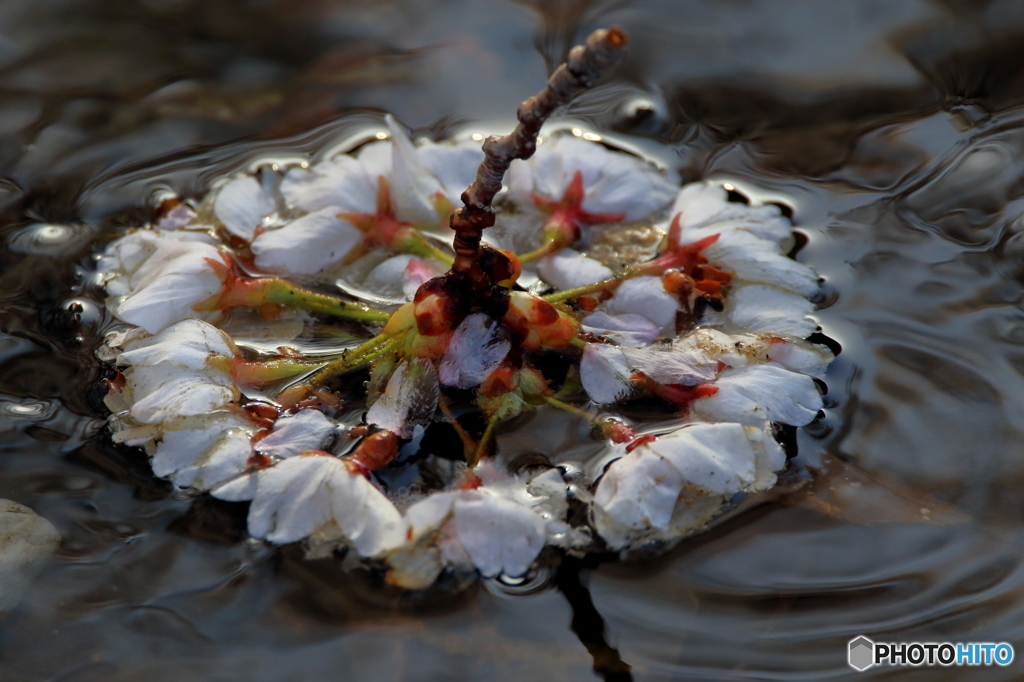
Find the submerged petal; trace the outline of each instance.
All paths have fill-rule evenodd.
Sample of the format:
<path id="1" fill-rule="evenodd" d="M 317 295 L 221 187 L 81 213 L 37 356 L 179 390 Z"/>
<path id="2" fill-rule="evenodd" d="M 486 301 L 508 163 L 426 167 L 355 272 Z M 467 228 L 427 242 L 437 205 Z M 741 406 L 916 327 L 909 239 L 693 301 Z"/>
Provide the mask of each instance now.
<path id="1" fill-rule="evenodd" d="M 403 438 L 412 438 L 414 427 L 418 424 L 427 424 L 436 410 L 439 388 L 437 371 L 432 362 L 421 359 L 410 359 L 402 362 L 391 377 L 384 392 L 368 411 L 366 418 L 367 422 L 388 430 Z"/>
<path id="2" fill-rule="evenodd" d="M 502 328 L 494 319 L 484 313 L 476 313 L 466 317 L 453 334 L 439 368 L 439 376 L 441 384 L 462 388 L 469 388 L 480 385 L 502 362 L 512 347 Z"/>
<path id="3" fill-rule="evenodd" d="M 322 449 L 337 430 L 337 425 L 317 409 L 304 409 L 293 415 L 286 415 L 279 418 L 274 425 L 273 431 L 256 444 L 255 449 L 264 455 L 282 458 L 290 457 L 305 451 Z"/>
<path id="4" fill-rule="evenodd" d="M 580 367 L 580 375 L 583 386 L 588 395 L 595 403 L 604 404 L 613 403 L 626 397 L 633 391 L 632 374 L 628 361 L 621 348 L 605 344 L 588 343 L 584 349 Z"/>

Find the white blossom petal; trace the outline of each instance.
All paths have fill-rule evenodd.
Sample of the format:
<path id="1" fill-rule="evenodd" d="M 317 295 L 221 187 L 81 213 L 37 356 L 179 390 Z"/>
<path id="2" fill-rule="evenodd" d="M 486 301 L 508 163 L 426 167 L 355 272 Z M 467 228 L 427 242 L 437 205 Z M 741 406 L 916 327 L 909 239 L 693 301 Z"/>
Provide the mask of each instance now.
<path id="1" fill-rule="evenodd" d="M 214 203 L 214 211 L 217 217 L 229 232 L 246 240 L 251 240 L 257 226 L 261 225 L 263 218 L 274 211 L 273 199 L 264 191 L 257 178 L 247 175 L 232 180 L 225 184 L 218 193 Z"/>
<path id="2" fill-rule="evenodd" d="M 329 207 L 336 207 L 338 211 L 365 213 L 375 213 L 376 201 L 380 175 L 389 171 L 376 167 L 369 169 L 363 159 L 364 153 L 358 159 L 348 155 L 338 155 L 306 169 L 295 167 L 289 169 L 281 183 L 280 190 L 288 206 L 310 213 Z M 368 145 L 367 150 L 371 147 L 391 147 L 387 145 Z"/>
<path id="3" fill-rule="evenodd" d="M 153 471 L 157 476 L 170 479 L 179 486 L 204 490 L 212 488 L 244 472 L 252 452 L 250 441 L 255 429 L 249 421 L 233 412 L 222 411 L 186 418 L 167 426 L 152 458 Z"/>
<path id="4" fill-rule="evenodd" d="M 126 364 L 136 366 L 167 364 L 187 369 L 198 370 L 207 370 L 207 360 L 212 356 L 232 357 L 237 353 L 232 341 L 226 334 L 212 325 L 199 320 L 185 320 L 175 324 L 152 336 L 124 343 L 124 350 L 117 357 L 118 364 Z"/>
<path id="5" fill-rule="evenodd" d="M 684 480 L 717 494 L 730 494 L 739 492 L 756 482 L 755 453 L 743 427 L 735 423 L 716 423 L 712 424 L 696 424 L 682 428 L 642 446 L 638 449 L 648 448 L 662 457 L 678 470 Z"/>
<path id="6" fill-rule="evenodd" d="M 304 409 L 293 415 L 286 415 L 277 419 L 272 432 L 257 443 L 255 449 L 263 455 L 284 458 L 296 455 L 303 451 L 320 450 L 337 431 L 337 425 L 317 409 Z"/>
<path id="7" fill-rule="evenodd" d="M 256 492 L 250 510 L 248 524 L 251 535 L 279 544 L 295 542 L 315 534 L 328 539 L 339 537 L 348 540 L 360 555 L 370 557 L 400 545 L 405 539 L 405 527 L 400 514 L 391 502 L 362 475 L 349 470 L 342 461 L 333 457 L 311 455 L 292 457 L 259 472 Z"/>
<path id="8" fill-rule="evenodd" d="M 631 313 L 643 315 L 660 329 L 666 331 L 673 331 L 679 301 L 666 291 L 660 277 L 650 276 L 641 276 L 626 280 L 620 285 L 612 297 L 601 305 L 601 309 L 612 315 Z"/>
<path id="9" fill-rule="evenodd" d="M 714 264 L 734 274 L 737 280 L 770 285 L 806 296 L 814 295 L 819 289 L 818 277 L 811 268 L 790 258 L 781 252 L 776 244 L 741 231 L 722 233 L 720 238 L 703 250 L 703 254 Z"/>
<path id="10" fill-rule="evenodd" d="M 771 205 L 749 205 L 727 201 L 727 191 L 719 185 L 705 182 L 688 184 L 682 188 L 670 211 L 671 216 L 679 215 L 682 230 L 680 243 L 685 245 L 697 241 L 713 234 L 742 230 L 752 235 L 778 244 L 793 234 L 790 221 L 782 216 L 778 207 Z"/>
<path id="11" fill-rule="evenodd" d="M 677 185 L 647 162 L 629 154 L 610 150 L 603 146 L 567 134 L 548 139 L 528 161 L 517 160 L 513 161 L 506 176 L 510 198 L 520 207 L 533 206 L 532 194 L 536 193 L 547 199 L 556 201 L 561 199 L 577 171 L 581 172 L 585 197 L 581 207 L 587 212 L 626 213 L 625 220 L 631 221 L 638 220 L 668 207 L 677 190 Z"/>
<path id="12" fill-rule="evenodd" d="M 480 491 L 463 491 L 456 498 L 454 504 L 454 525 L 459 540 L 468 553 L 477 569 L 485 576 L 504 574 L 513 577 L 524 575 L 545 544 L 545 523 L 539 516 L 521 505 L 506 499 Z"/>
<path id="13" fill-rule="evenodd" d="M 377 296 L 411 301 L 419 287 L 428 280 L 443 274 L 444 270 L 434 261 L 427 261 L 412 255 L 404 254 L 388 258 L 373 268 L 362 283 L 362 288 Z"/>
<path id="14" fill-rule="evenodd" d="M 679 471 L 660 455 L 646 447 L 640 447 L 610 465 L 599 483 L 594 496 L 594 503 L 618 523 L 632 529 L 663 528 L 667 526 L 683 483 L 683 478 Z"/>
<path id="15" fill-rule="evenodd" d="M 603 404 L 613 403 L 628 396 L 633 389 L 632 374 L 628 361 L 621 348 L 605 344 L 588 343 L 584 349 L 580 366 L 580 375 L 582 384 L 590 399 L 596 403 Z"/>
<path id="16" fill-rule="evenodd" d="M 436 410 L 439 388 L 437 371 L 431 362 L 418 358 L 403 361 L 390 378 L 384 392 L 370 408 L 366 417 L 367 423 L 376 425 L 393 432 L 402 438 L 411 438 L 415 425 L 428 423 Z"/>
<path id="17" fill-rule="evenodd" d="M 759 332 L 805 339 L 817 329 L 817 322 L 808 316 L 814 311 L 814 304 L 802 296 L 770 286 L 758 285 L 748 285 L 734 288 L 726 302 L 726 313 L 730 321 L 738 327 L 751 332 Z"/>
<path id="18" fill-rule="evenodd" d="M 722 372 L 715 384 L 718 389 L 717 394 L 695 400 L 692 407 L 694 413 L 708 420 L 735 422 L 752 426 L 761 426 L 766 420 L 797 426 L 803 426 L 811 422 L 822 407 L 822 400 L 812 379 L 808 376 L 792 372 L 775 363 L 770 362 L 734 369 L 728 369 Z"/>
<path id="19" fill-rule="evenodd" d="M 632 371 L 641 371 L 650 378 L 662 384 L 678 384 L 694 386 L 708 382 L 716 377 L 719 359 L 698 345 L 683 342 L 664 347 L 630 348 L 622 350 Z"/>
<path id="20" fill-rule="evenodd" d="M 511 348 L 511 344 L 505 336 L 501 327 L 494 319 L 483 313 L 475 313 L 466 317 L 453 334 L 439 368 L 439 379 L 442 384 L 461 388 L 471 388 L 477 386 L 501 364 Z"/>
<path id="21" fill-rule="evenodd" d="M 288 275 L 305 275 L 314 274 L 346 257 L 354 247 L 362 242 L 364 235 L 347 221 L 336 216 L 343 210 L 338 205 L 331 205 L 301 217 L 278 229 L 269 230 L 259 235 L 251 244 L 257 267 L 270 272 Z"/>
<path id="22" fill-rule="evenodd" d="M 140 262 L 127 280 L 121 279 L 120 292 L 128 297 L 119 303 L 112 302 L 115 314 L 122 320 L 141 327 L 154 334 L 179 320 L 201 317 L 193 308 L 221 291 L 222 281 L 209 261 L 222 262 L 220 251 L 205 242 L 163 238 L 163 234 L 152 233 L 157 239 L 148 245 L 156 247 Z"/>
<path id="23" fill-rule="evenodd" d="M 157 424 L 176 417 L 201 415 L 221 408 L 239 397 L 239 390 L 231 384 L 229 379 L 221 379 L 211 372 L 199 372 L 166 365 L 156 365 L 128 369 L 124 373 L 127 385 L 135 401 L 128 413 L 135 419 L 146 424 Z"/>
<path id="24" fill-rule="evenodd" d="M 782 342 L 769 344 L 766 356 L 771 360 L 778 363 L 787 369 L 814 377 L 823 378 L 829 364 L 834 358 L 831 352 L 823 346 L 804 343 Z"/>
<path id="25" fill-rule="evenodd" d="M 580 287 L 598 282 L 613 276 L 613 271 L 596 260 L 592 259 L 573 249 L 565 248 L 556 253 L 541 259 L 537 264 L 537 269 L 540 276 L 547 282 L 558 289 L 563 290 Z"/>
<path id="26" fill-rule="evenodd" d="M 642 347 L 651 343 L 660 335 L 660 328 L 644 316 L 633 313 L 625 313 L 618 315 L 610 315 L 602 311 L 598 311 L 589 315 L 582 320 L 582 329 L 587 332 L 599 335 L 612 340 L 622 346 L 631 347 Z"/>

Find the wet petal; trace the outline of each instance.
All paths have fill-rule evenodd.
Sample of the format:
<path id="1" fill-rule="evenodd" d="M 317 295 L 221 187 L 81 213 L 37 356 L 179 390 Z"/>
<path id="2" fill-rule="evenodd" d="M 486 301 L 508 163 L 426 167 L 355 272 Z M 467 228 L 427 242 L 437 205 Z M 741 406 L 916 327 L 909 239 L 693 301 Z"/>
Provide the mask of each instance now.
<path id="1" fill-rule="evenodd" d="M 256 265 L 266 271 L 282 274 L 314 274 L 346 257 L 354 247 L 362 242 L 363 234 L 347 221 L 336 216 L 343 209 L 335 204 L 301 217 L 281 228 L 264 232 L 256 238 L 252 245 Z"/>
<path id="2" fill-rule="evenodd" d="M 208 368 L 207 361 L 211 356 L 219 355 L 233 358 L 236 351 L 231 339 L 223 332 L 212 325 L 199 320 L 184 320 L 173 325 L 153 336 L 129 342 L 124 345 L 124 350 L 117 358 L 118 364 L 126 364 L 135 366 L 165 364 L 193 370 L 203 370 Z"/>
<path id="3" fill-rule="evenodd" d="M 818 277 L 811 268 L 788 257 L 780 251 L 776 244 L 741 231 L 735 231 L 722 234 L 720 238 L 704 249 L 703 253 L 711 262 L 734 274 L 737 279 L 754 283 L 770 285 L 806 296 L 814 295 L 819 289 Z"/>
<path id="4" fill-rule="evenodd" d="M 431 362 L 421 359 L 410 359 L 402 362 L 391 377 L 384 392 L 368 411 L 366 418 L 367 422 L 391 431 L 402 438 L 411 438 L 416 424 L 428 424 L 436 410 L 439 391 L 437 371 Z"/>
<path id="5" fill-rule="evenodd" d="M 756 475 L 755 453 L 743 427 L 735 423 L 718 423 L 714 424 L 697 424 L 679 429 L 637 449 L 648 448 L 672 464 L 684 480 L 717 494 L 732 494 L 745 489 L 754 483 Z"/>
<path id="6" fill-rule="evenodd" d="M 718 359 L 699 346 L 682 343 L 670 346 L 629 349 L 623 351 L 632 371 L 641 371 L 655 381 L 665 384 L 678 384 L 693 386 L 711 381 L 717 375 Z"/>
<path id="7" fill-rule="evenodd" d="M 291 457 L 270 468 L 261 470 L 249 515 L 249 534 L 280 544 L 299 541 L 315 533 L 327 539 L 336 537 L 349 541 L 361 556 L 374 556 L 387 549 L 397 547 L 404 539 L 404 526 L 400 515 L 391 502 L 361 475 L 352 472 L 339 460 L 333 457 L 311 455 Z"/>
<path id="8" fill-rule="evenodd" d="M 789 220 L 782 216 L 778 207 L 771 205 L 749 205 L 728 201 L 726 190 L 719 185 L 711 183 L 692 183 L 683 187 L 676 199 L 670 212 L 671 217 L 679 214 L 682 230 L 680 243 L 685 245 L 697 241 L 713 234 L 742 230 L 762 239 L 771 241 L 777 244 L 792 234 L 792 226 Z"/>
<path id="9" fill-rule="evenodd" d="M 317 409 L 304 409 L 293 415 L 286 415 L 279 418 L 274 425 L 273 432 L 256 443 L 256 450 L 264 455 L 285 458 L 310 450 L 321 450 L 337 430 L 337 425 Z"/>
<path id="10" fill-rule="evenodd" d="M 319 163 L 307 169 L 295 167 L 288 170 L 280 186 L 281 193 L 289 207 L 296 208 L 312 213 L 333 205 L 340 211 L 374 213 L 378 183 L 378 175 L 389 172 L 376 167 L 369 169 L 363 161 L 343 154 Z"/>
<path id="11" fill-rule="evenodd" d="M 599 404 L 613 403 L 626 397 L 633 391 L 633 385 L 631 379 L 632 373 L 627 358 L 619 347 L 603 344 L 590 343 L 585 346 L 580 366 L 580 375 L 582 384 L 590 399 Z"/>
<path id="12" fill-rule="evenodd" d="M 249 421 L 233 412 L 214 412 L 180 420 L 166 427 L 152 460 L 153 471 L 157 476 L 170 479 L 179 486 L 207 490 L 227 481 L 244 472 L 252 452 L 250 441 L 255 430 Z"/>
<path id="13" fill-rule="evenodd" d="M 632 529 L 663 528 L 667 526 L 683 483 L 683 478 L 679 471 L 660 455 L 646 447 L 641 447 L 611 464 L 600 481 L 593 502 L 618 523 Z"/>
<path id="14" fill-rule="evenodd" d="M 508 354 L 511 346 L 500 325 L 488 315 L 481 313 L 476 313 L 466 317 L 453 334 L 439 369 L 439 376 L 441 384 L 462 388 L 469 388 L 477 386 L 499 366 Z"/>
<path id="15" fill-rule="evenodd" d="M 814 311 L 814 304 L 802 296 L 770 286 L 756 285 L 735 287 L 726 302 L 726 313 L 731 322 L 744 330 L 800 338 L 806 338 L 817 329 L 817 322 L 808 316 Z"/>
<path id="16" fill-rule="evenodd" d="M 719 393 L 693 401 L 692 409 L 695 413 L 708 420 L 735 422 L 752 426 L 762 426 L 766 420 L 797 426 L 803 426 L 811 422 L 822 407 L 822 400 L 811 377 L 789 371 L 774 362 L 723 371 L 715 383 Z"/>
<path id="17" fill-rule="evenodd" d="M 264 217 L 274 211 L 273 199 L 265 192 L 256 178 L 247 175 L 227 182 L 220 190 L 214 203 L 214 211 L 217 217 L 229 232 L 250 241 L 257 226 L 261 224 Z"/>
<path id="18" fill-rule="evenodd" d="M 612 270 L 595 260 L 590 258 L 575 250 L 567 248 L 542 259 L 537 264 L 538 273 L 545 281 L 560 290 L 570 289 L 580 287 L 598 282 L 613 276 Z"/>
<path id="19" fill-rule="evenodd" d="M 602 336 L 612 340 L 622 346 L 633 347 L 646 346 L 655 340 L 660 334 L 660 328 L 645 317 L 634 313 L 626 313 L 618 315 L 610 315 L 602 311 L 598 311 L 582 319 L 582 327 L 584 331 Z"/>
<path id="20" fill-rule="evenodd" d="M 478 491 L 464 491 L 456 497 L 454 505 L 454 523 L 458 539 L 465 548 L 477 569 L 485 576 L 504 574 L 513 577 L 524 575 L 545 544 L 545 523 L 540 517 L 521 505 L 506 499 Z"/>
<path id="21" fill-rule="evenodd" d="M 672 295 L 665 291 L 661 278 L 652 276 L 642 276 L 627 280 L 620 285 L 611 299 L 603 303 L 601 307 L 604 311 L 614 315 L 631 313 L 643 315 L 660 329 L 667 330 L 674 326 L 678 302 Z"/>
<path id="22" fill-rule="evenodd" d="M 834 358 L 831 352 L 823 346 L 804 343 L 783 342 L 770 344 L 767 353 L 769 359 L 792 371 L 818 378 L 822 378 L 827 370 L 828 365 Z"/>
<path id="23" fill-rule="evenodd" d="M 161 365 L 129 369 L 125 374 L 128 387 L 132 392 L 135 401 L 129 411 L 132 417 L 143 423 L 150 424 L 160 423 L 176 417 L 201 415 L 221 408 L 238 397 L 238 390 L 226 381 L 219 381 L 208 374 Z"/>

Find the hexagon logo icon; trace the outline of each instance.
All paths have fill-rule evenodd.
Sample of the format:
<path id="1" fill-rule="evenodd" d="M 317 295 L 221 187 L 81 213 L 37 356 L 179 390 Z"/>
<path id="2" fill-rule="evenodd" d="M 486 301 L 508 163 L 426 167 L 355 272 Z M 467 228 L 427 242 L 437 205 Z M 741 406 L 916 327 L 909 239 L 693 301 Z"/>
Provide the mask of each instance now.
<path id="1" fill-rule="evenodd" d="M 850 666 L 859 671 L 863 671 L 870 667 L 874 664 L 874 642 L 863 636 L 859 636 L 849 642 L 848 651 L 848 662 Z"/>

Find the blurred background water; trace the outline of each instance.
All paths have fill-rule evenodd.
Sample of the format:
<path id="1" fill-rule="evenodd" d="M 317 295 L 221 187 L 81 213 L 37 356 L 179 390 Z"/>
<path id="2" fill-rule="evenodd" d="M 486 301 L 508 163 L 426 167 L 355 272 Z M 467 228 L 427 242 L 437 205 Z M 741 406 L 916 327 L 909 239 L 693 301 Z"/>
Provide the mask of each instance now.
<path id="1" fill-rule="evenodd" d="M 854 671 L 846 666 L 846 642 L 861 633 L 880 641 L 1010 641 L 1024 654 L 1024 291 L 1024 59 L 1024 6 L 1011 0 L 666 0 L 475 2 L 464 0 L 3 0 L 0 11 L 0 496 L 26 504 L 55 524 L 64 538 L 60 552 L 14 611 L 0 617 L 0 681 L 169 680 L 591 680 L 624 680 L 1022 679 L 1024 667 Z M 310 154 L 391 112 L 418 134 L 440 138 L 458 126 L 509 127 L 518 102 L 538 90 L 546 75 L 589 30 L 615 23 L 631 32 L 631 53 L 626 65 L 564 114 L 595 131 L 613 131 L 677 167 L 687 179 L 720 178 L 751 194 L 788 203 L 808 242 L 798 256 L 825 276 L 818 318 L 845 350 L 830 370 L 827 418 L 800 438 L 801 462 L 852 467 L 818 491 L 825 502 L 763 505 L 651 562 L 573 564 L 539 590 L 492 585 L 426 604 L 408 604 L 360 579 L 243 541 L 238 505 L 195 504 L 154 477 L 141 453 L 111 447 L 98 431 L 102 368 L 92 355 L 106 317 L 82 281 L 94 252 L 119 229 L 149 220 L 163 192 L 198 198 L 213 178 L 261 158 Z"/>

